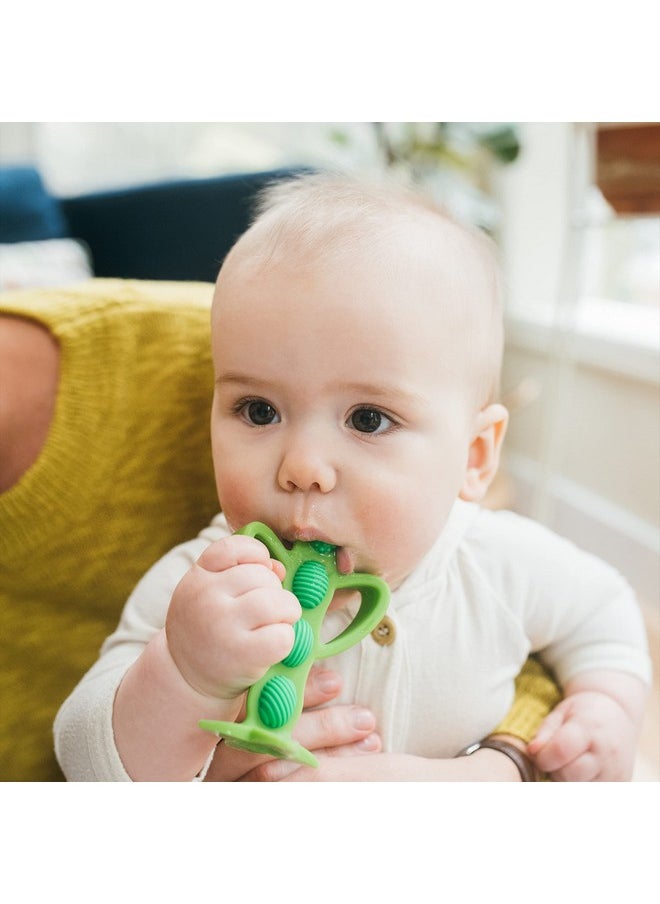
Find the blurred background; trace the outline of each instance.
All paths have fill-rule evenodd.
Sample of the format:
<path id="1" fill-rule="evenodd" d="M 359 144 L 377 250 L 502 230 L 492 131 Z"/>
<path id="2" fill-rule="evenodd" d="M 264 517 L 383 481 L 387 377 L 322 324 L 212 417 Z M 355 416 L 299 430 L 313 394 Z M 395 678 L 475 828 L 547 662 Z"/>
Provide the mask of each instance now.
<path id="1" fill-rule="evenodd" d="M 508 507 L 541 521 L 614 564 L 637 590 L 647 625 L 656 675 L 636 773 L 638 780 L 660 780 L 660 428 L 658 391 L 660 383 L 660 123 L 52 123 L 0 122 L 0 167 L 25 163 L 37 167 L 47 191 L 60 198 L 122 190 L 132 186 L 308 166 L 372 172 L 389 171 L 418 184 L 465 221 L 485 227 L 500 246 L 506 286 L 506 345 L 502 392 L 512 414 L 503 466 L 487 504 Z M 0 283 L 10 284 L 8 258 L 0 258 Z M 94 273 L 93 258 L 83 262 Z"/>

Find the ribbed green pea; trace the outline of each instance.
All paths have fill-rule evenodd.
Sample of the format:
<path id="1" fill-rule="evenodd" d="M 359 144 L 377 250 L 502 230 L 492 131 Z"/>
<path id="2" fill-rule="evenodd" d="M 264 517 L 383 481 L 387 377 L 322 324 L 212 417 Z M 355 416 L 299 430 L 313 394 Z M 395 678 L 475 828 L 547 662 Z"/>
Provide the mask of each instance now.
<path id="1" fill-rule="evenodd" d="M 325 597 L 329 587 L 329 578 L 326 570 L 321 563 L 314 561 L 307 561 L 300 566 L 293 577 L 292 590 L 304 609 L 313 609 L 321 603 Z"/>
<path id="2" fill-rule="evenodd" d="M 295 710 L 297 701 L 297 694 L 295 686 L 291 680 L 283 676 L 273 676 L 263 687 L 260 694 L 258 704 L 258 711 L 260 719 L 267 728 L 274 729 L 280 728 L 289 721 Z"/>
<path id="3" fill-rule="evenodd" d="M 293 625 L 295 636 L 294 644 L 290 652 L 282 662 L 285 666 L 293 668 L 299 665 L 306 660 L 312 649 L 314 638 L 312 628 L 304 619 L 301 619 Z"/>

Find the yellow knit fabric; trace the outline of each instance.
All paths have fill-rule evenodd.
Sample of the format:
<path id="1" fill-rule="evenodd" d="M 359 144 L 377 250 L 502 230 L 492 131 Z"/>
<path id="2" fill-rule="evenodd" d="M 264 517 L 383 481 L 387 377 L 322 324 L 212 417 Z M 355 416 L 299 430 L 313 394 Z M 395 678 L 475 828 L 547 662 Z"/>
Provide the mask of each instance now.
<path id="1" fill-rule="evenodd" d="M 493 733 L 501 733 L 515 736 L 527 743 L 534 737 L 542 721 L 561 699 L 561 692 L 554 681 L 535 658 L 530 656 L 516 680 L 514 701 L 510 711 Z"/>
<path id="2" fill-rule="evenodd" d="M 52 723 L 58 707 L 96 658 L 102 641 L 115 627 L 124 601 L 140 577 L 166 550 L 198 533 L 218 509 L 213 479 L 208 425 L 213 384 L 209 335 L 210 284 L 158 283 L 99 279 L 73 288 L 0 294 L 0 313 L 30 317 L 46 325 L 58 339 L 61 352 L 59 393 L 53 422 L 41 456 L 14 488 L 0 495 L 0 780 L 52 780 L 63 778 L 53 756 Z M 553 704 L 557 691 L 534 663 L 518 682 L 515 706 L 500 730 L 529 739 Z"/>
<path id="3" fill-rule="evenodd" d="M 97 656 L 102 640 L 116 625 L 123 603 L 140 576 L 169 548 L 195 535 L 218 510 L 213 478 L 208 426 L 213 383 L 209 336 L 211 285 L 96 280 L 71 289 L 4 293 L 0 298 L 0 312 L 28 316 L 48 326 L 59 341 L 61 352 L 59 392 L 54 418 L 42 455 L 18 483 L 0 498 L 0 778 L 4 780 L 45 780 L 62 778 L 53 756 L 52 723 L 58 707 Z"/>

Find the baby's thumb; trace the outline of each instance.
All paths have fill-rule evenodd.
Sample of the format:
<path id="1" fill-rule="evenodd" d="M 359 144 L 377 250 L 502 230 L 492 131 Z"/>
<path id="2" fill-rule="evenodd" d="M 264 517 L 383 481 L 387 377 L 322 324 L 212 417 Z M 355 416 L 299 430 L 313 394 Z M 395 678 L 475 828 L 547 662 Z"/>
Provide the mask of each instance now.
<path id="1" fill-rule="evenodd" d="M 562 701 L 546 718 L 541 725 L 535 737 L 529 743 L 527 749 L 530 754 L 534 755 L 540 751 L 551 739 L 563 724 L 567 717 L 567 707 L 564 705 L 566 701 Z"/>

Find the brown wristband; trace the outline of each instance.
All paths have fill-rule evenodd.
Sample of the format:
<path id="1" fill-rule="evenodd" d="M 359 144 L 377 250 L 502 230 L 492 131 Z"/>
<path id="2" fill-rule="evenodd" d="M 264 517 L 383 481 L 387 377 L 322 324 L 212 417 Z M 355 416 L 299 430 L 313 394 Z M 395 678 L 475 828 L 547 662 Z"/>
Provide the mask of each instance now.
<path id="1" fill-rule="evenodd" d="M 487 738 L 479 742 L 474 743 L 465 748 L 457 754 L 457 757 L 464 756 L 468 756 L 483 748 L 493 749 L 502 753 L 508 757 L 515 765 L 520 773 L 521 781 L 526 782 L 532 782 L 539 781 L 541 776 L 539 771 L 529 757 L 513 744 L 505 741 L 493 738 Z"/>

